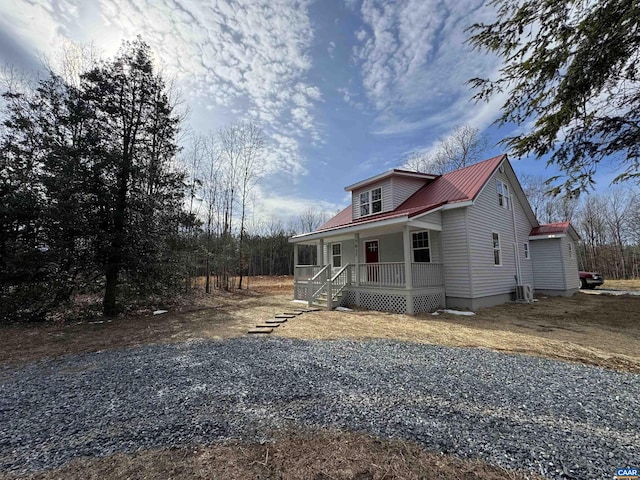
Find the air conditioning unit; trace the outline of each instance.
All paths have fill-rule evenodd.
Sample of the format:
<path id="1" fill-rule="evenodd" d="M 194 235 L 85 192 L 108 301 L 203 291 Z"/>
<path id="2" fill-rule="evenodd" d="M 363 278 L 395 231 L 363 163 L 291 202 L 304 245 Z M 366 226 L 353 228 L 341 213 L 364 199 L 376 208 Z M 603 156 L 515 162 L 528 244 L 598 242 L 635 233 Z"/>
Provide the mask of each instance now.
<path id="1" fill-rule="evenodd" d="M 524 285 L 516 285 L 516 301 L 523 303 L 532 303 L 534 299 L 534 290 L 533 285 L 528 284 Z"/>

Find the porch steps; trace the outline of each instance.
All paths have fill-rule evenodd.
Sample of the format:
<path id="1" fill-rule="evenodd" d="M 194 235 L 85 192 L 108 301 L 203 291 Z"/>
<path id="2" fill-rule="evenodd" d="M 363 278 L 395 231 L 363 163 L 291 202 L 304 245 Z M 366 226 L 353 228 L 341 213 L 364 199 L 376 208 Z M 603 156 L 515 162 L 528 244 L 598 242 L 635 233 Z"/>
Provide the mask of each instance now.
<path id="1" fill-rule="evenodd" d="M 316 297 L 316 302 L 312 305 L 316 305 L 325 309 L 327 308 L 327 297 L 326 293 L 322 293 Z M 343 296 L 343 292 L 341 292 L 337 295 L 336 295 L 333 301 L 334 307 L 339 305 Z"/>

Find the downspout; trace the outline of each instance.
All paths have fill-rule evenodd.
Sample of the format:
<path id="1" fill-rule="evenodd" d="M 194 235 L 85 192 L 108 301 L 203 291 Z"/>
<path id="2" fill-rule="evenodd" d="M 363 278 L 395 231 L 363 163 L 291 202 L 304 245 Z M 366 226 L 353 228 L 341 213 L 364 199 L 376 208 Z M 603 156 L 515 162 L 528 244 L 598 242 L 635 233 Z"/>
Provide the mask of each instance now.
<path id="1" fill-rule="evenodd" d="M 514 250 L 516 273 L 516 284 L 518 285 L 522 284 L 521 269 L 520 261 L 519 256 L 518 239 L 516 223 L 515 210 L 515 202 L 513 197 L 512 199 L 511 205 L 512 209 L 513 230 L 514 234 Z"/>

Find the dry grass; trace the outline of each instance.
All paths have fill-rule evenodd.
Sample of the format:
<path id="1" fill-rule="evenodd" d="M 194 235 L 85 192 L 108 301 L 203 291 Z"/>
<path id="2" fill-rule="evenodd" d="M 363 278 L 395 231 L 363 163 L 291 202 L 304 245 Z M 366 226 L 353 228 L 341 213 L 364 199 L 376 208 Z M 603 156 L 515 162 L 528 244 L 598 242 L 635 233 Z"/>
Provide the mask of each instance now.
<path id="1" fill-rule="evenodd" d="M 58 469 L 39 473 L 28 477 L 33 480 L 97 480 L 114 478 L 139 479 L 169 478 L 174 479 L 209 479 L 232 480 L 238 479 L 325 480 L 441 479 L 485 479 L 489 480 L 539 478 L 493 466 L 479 460 L 465 460 L 450 456 L 429 452 L 410 442 L 382 440 L 363 434 L 333 430 L 291 431 L 276 432 L 275 441 L 263 445 L 235 443 L 203 447 L 149 450 L 131 454 L 119 454 L 102 458 L 87 458 L 75 460 Z"/>
<path id="2" fill-rule="evenodd" d="M 523 353 L 640 373 L 640 359 L 636 344 L 640 337 L 640 297 L 615 297 L 603 295 L 588 295 L 579 293 L 572 297 L 542 297 L 534 304 L 507 304 L 479 310 L 475 316 L 465 317 L 448 314 L 411 316 L 365 311 L 341 312 L 318 312 L 312 316 L 303 316 L 277 330 L 276 335 L 297 338 L 330 340 L 344 338 L 355 339 L 381 338 L 460 347 L 482 347 L 509 353 Z"/>
<path id="3" fill-rule="evenodd" d="M 605 283 L 602 288 L 619 290 L 640 291 L 640 278 L 636 279 L 628 280 L 619 280 L 605 279 Z"/>
<path id="4" fill-rule="evenodd" d="M 275 314 L 292 308 L 290 295 L 272 295 L 269 289 L 262 290 L 257 289 L 229 292 L 217 291 L 209 295 L 201 294 L 192 296 L 184 304 L 171 306 L 168 313 L 161 315 L 152 315 L 152 309 L 106 321 L 98 315 L 95 319 L 82 322 L 0 326 L 0 336 L 4 345 L 0 350 L 0 364 L 14 364 L 49 357 L 158 343 L 173 343 L 197 339 L 219 339 L 243 336 L 253 324 L 271 318 Z"/>

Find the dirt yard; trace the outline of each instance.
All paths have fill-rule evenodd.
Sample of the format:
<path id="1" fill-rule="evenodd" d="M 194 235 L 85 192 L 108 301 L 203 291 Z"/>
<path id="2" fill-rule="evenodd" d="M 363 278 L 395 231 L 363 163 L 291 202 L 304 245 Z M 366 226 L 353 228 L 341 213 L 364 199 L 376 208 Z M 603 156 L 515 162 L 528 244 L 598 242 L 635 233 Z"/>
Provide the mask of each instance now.
<path id="1" fill-rule="evenodd" d="M 640 297 L 578 294 L 571 298 L 539 297 L 535 304 L 508 304 L 480 310 L 472 318 L 448 314 L 409 316 L 366 311 L 309 313 L 296 317 L 274 331 L 272 335 L 303 339 L 382 338 L 455 346 L 486 348 L 512 354 L 522 353 L 640 373 L 640 356 L 637 347 L 640 336 Z M 42 479 L 65 478 L 229 478 L 334 479 L 355 480 L 391 478 L 488 478 L 492 479 L 525 478 L 519 474 L 482 463 L 430 453 L 411 443 L 381 440 L 351 432 L 323 431 L 319 432 L 283 432 L 275 443 L 266 445 L 227 444 L 218 446 L 145 451 L 134 454 L 76 460 L 55 471 L 43 472 L 32 477 Z M 48 357 L 156 343 L 172 343 L 204 338 L 219 339 L 245 335 L 249 328 L 275 315 L 301 306 L 292 302 L 292 279 L 288 277 L 249 279 L 250 290 L 198 295 L 168 308 L 169 313 L 154 316 L 151 310 L 108 321 L 97 318 L 82 322 L 0 327 L 3 347 L 0 351 L 0 368 Z M 625 289 L 640 288 L 638 283 L 626 284 Z"/>
<path id="2" fill-rule="evenodd" d="M 118 454 L 104 458 L 75 460 L 56 470 L 43 472 L 27 477 L 33 480 L 100 480 L 109 478 L 144 479 L 170 478 L 175 480 L 202 479 L 241 480 L 249 479 L 262 480 L 372 480 L 395 479 L 428 479 L 433 480 L 456 479 L 472 480 L 476 479 L 499 480 L 541 479 L 542 477 L 514 472 L 476 460 L 463 460 L 455 457 L 429 452 L 410 442 L 381 440 L 364 434 L 332 430 L 294 431 L 278 431 L 272 444 L 245 444 L 231 443 L 206 447 L 146 450 L 132 455 Z"/>

